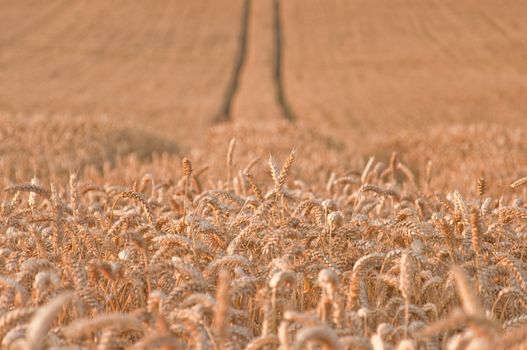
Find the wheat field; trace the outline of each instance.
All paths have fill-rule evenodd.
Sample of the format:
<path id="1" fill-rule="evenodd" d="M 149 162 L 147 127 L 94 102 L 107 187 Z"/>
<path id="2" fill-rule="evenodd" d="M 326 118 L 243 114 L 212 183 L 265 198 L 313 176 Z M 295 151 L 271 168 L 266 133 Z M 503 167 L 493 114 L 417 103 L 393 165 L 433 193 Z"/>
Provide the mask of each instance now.
<path id="1" fill-rule="evenodd" d="M 71 2 L 54 0 L 45 5 L 32 0 L 0 1 L 0 181 L 0 348 L 8 350 L 146 349 L 275 350 L 327 349 L 414 350 L 500 350 L 527 349 L 527 136 L 523 101 L 527 100 L 525 60 L 527 53 L 521 39 L 527 28 L 521 18 L 527 13 L 520 1 L 505 8 L 495 1 L 387 1 L 384 7 L 375 2 L 328 0 L 325 7 L 316 1 L 160 1 L 151 6 L 136 1 L 125 6 L 114 1 Z M 120 19 L 131 19 L 121 28 Z"/>

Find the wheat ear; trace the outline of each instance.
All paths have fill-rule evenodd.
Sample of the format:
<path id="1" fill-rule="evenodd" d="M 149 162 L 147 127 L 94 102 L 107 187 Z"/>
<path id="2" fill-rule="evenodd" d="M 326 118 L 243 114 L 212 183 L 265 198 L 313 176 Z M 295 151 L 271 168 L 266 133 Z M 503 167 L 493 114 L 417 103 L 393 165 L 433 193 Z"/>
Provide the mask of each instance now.
<path id="1" fill-rule="evenodd" d="M 52 325 L 53 320 L 61 310 L 63 306 L 73 298 L 73 292 L 64 292 L 53 299 L 47 304 L 37 310 L 31 322 L 30 323 L 26 333 L 27 334 L 26 339 L 29 349 L 36 350 L 40 350 L 44 348 L 46 335 Z"/>
<path id="2" fill-rule="evenodd" d="M 292 350 L 299 350 L 303 349 L 306 344 L 313 341 L 324 345 L 331 350 L 341 350 L 342 348 L 338 337 L 336 333 L 330 328 L 326 326 L 317 326 L 313 327 L 304 328 L 297 332 L 293 345 Z"/>

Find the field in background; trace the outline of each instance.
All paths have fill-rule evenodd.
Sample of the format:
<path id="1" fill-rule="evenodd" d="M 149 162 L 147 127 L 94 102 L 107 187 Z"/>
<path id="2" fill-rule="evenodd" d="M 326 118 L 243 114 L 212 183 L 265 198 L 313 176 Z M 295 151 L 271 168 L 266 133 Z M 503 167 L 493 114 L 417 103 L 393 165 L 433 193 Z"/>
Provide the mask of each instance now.
<path id="1" fill-rule="evenodd" d="M 44 4 L 38 1 L 23 0 L 19 2 L 2 1 L 0 15 L 0 111 L 30 114 L 36 113 L 98 116 L 105 113 L 116 121 L 140 124 L 144 128 L 172 137 L 175 142 L 182 143 L 198 135 L 195 131 L 207 126 L 218 111 L 230 76 L 238 43 L 239 22 L 242 1 L 157 1 L 153 3 L 108 1 L 73 2 L 56 0 L 49 1 Z"/>
<path id="2" fill-rule="evenodd" d="M 523 349 L 527 332 L 526 222 L 527 166 L 527 45 L 527 7 L 524 2 L 472 1 L 253 0 L 120 2 L 116 1 L 0 1 L 0 186 L 2 193 L 0 212 L 0 348 L 5 349 L 302 349 L 316 343 L 330 349 Z"/>
<path id="3" fill-rule="evenodd" d="M 384 3 L 330 0 L 323 8 L 318 1 L 287 1 L 281 5 L 283 68 L 285 94 L 300 123 L 346 141 L 351 133 L 354 141 L 345 143 L 354 151 L 359 144 L 370 144 L 405 127 L 425 131 L 434 124 L 484 122 L 524 126 L 527 64 L 527 48 L 523 40 L 527 32 L 523 17 L 526 10 L 524 2 L 514 2 L 505 6 L 495 1 L 391 1 Z M 244 1 L 225 1 L 221 3 L 160 1 L 148 6 L 138 3 L 121 6 L 113 1 L 69 2 L 54 0 L 43 5 L 29 0 L 3 3 L 0 13 L 0 109 L 9 113 L 90 115 L 108 114 L 112 119 L 130 121 L 160 132 L 187 147 L 211 125 L 223 102 L 239 52 Z M 274 36 L 273 1 L 253 1 L 250 6 L 245 58 L 233 107 L 233 120 L 254 120 L 279 116 L 273 84 Z"/>
<path id="4" fill-rule="evenodd" d="M 522 19 L 527 10 L 527 3 L 521 1 L 504 4 L 497 1 L 423 1 L 397 0 L 385 2 L 330 0 L 322 7 L 318 1 L 295 0 L 284 2 L 284 30 L 287 42 L 284 61 L 288 95 L 294 108 L 307 124 L 311 123 L 331 131 L 340 130 L 344 134 L 350 130 L 359 130 L 367 141 L 371 134 L 391 135 L 403 129 L 413 128 L 426 133 L 431 126 L 455 123 L 490 122 L 508 125 L 525 126 L 527 86 L 527 47 L 524 40 L 527 33 L 527 23 Z"/>

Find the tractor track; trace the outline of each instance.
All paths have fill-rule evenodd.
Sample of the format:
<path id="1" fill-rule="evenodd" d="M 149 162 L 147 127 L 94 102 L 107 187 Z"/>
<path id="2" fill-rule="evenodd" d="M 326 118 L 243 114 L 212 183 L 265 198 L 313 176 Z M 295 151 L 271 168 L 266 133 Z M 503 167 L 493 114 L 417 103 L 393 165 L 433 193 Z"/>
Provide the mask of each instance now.
<path id="1" fill-rule="evenodd" d="M 284 118 L 290 121 L 295 121 L 295 116 L 287 100 L 285 95 L 283 73 L 283 39 L 282 22 L 280 0 L 274 0 L 274 4 L 273 13 L 274 17 L 275 51 L 274 69 L 277 99 L 283 113 Z"/>
<path id="2" fill-rule="evenodd" d="M 220 122 L 228 120 L 231 115 L 231 111 L 234 97 L 239 86 L 239 82 L 242 69 L 245 60 L 247 48 L 248 32 L 249 19 L 251 4 L 251 0 L 244 0 L 243 11 L 242 11 L 240 28 L 238 53 L 236 57 L 232 75 L 227 88 L 226 92 L 220 111 L 214 119 L 215 122 Z"/>
<path id="3" fill-rule="evenodd" d="M 246 115 L 251 112 L 245 106 L 257 105 L 259 110 L 265 111 L 270 115 L 278 114 L 282 118 L 291 121 L 295 120 L 294 114 L 285 96 L 283 73 L 283 35 L 280 0 L 271 0 L 256 3 L 249 0 L 245 0 L 241 17 L 238 50 L 231 76 L 220 110 L 214 118 L 214 122 L 222 122 L 237 118 L 251 118 Z M 258 86 L 258 79 L 267 88 L 258 90 L 252 90 L 253 87 Z"/>

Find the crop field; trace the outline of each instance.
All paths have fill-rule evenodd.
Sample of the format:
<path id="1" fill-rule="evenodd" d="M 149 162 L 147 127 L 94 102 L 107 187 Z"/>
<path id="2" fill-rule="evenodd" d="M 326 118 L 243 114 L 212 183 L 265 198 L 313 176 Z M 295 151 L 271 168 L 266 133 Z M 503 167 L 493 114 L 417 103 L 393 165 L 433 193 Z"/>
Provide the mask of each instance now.
<path id="1" fill-rule="evenodd" d="M 0 0 L 0 348 L 25 350 L 138 349 L 236 349 L 500 350 L 527 349 L 527 43 L 526 1 L 454 0 L 315 0 L 128 1 Z"/>

